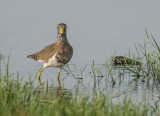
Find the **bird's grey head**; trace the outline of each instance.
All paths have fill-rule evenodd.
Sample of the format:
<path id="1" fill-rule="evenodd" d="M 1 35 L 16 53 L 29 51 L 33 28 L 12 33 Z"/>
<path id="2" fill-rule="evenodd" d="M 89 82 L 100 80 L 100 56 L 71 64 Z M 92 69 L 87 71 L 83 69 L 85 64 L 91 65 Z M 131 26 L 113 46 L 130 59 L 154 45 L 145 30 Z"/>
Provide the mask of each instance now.
<path id="1" fill-rule="evenodd" d="M 58 34 L 65 34 L 66 33 L 67 25 L 63 23 L 59 23 L 61 24 L 58 24 L 57 28 Z"/>
<path id="2" fill-rule="evenodd" d="M 57 34 L 58 38 L 59 39 L 65 41 L 67 41 L 66 33 L 67 25 L 63 23 L 59 23 L 57 27 L 58 35 Z"/>

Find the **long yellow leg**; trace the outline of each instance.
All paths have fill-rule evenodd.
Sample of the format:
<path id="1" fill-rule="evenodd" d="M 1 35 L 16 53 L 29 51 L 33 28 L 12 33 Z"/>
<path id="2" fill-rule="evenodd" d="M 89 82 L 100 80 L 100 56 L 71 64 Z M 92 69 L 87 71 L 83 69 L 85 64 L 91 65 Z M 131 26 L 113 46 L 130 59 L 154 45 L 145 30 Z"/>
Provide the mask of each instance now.
<path id="1" fill-rule="evenodd" d="M 44 69 L 43 67 L 39 72 L 37 78 L 39 83 L 42 84 L 41 81 L 41 79 L 40 78 L 42 73 Z"/>
<path id="2" fill-rule="evenodd" d="M 61 68 L 59 68 L 57 77 L 58 81 L 60 76 L 61 70 Z"/>
<path id="3" fill-rule="evenodd" d="M 59 68 L 57 78 L 59 88 L 60 86 L 61 88 L 61 84 L 59 79 L 61 70 L 61 68 Z"/>
<path id="4" fill-rule="evenodd" d="M 61 87 L 61 83 L 59 79 L 57 80 L 58 82 L 58 87 Z"/>

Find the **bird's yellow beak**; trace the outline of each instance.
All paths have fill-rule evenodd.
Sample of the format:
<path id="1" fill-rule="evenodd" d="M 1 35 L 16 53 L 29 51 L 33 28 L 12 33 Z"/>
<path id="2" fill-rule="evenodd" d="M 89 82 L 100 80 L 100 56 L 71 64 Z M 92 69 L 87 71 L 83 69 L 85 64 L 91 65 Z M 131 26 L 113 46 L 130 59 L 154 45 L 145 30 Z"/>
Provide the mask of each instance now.
<path id="1" fill-rule="evenodd" d="M 64 29 L 62 28 L 60 28 L 59 31 L 60 34 L 63 34 L 64 33 Z"/>

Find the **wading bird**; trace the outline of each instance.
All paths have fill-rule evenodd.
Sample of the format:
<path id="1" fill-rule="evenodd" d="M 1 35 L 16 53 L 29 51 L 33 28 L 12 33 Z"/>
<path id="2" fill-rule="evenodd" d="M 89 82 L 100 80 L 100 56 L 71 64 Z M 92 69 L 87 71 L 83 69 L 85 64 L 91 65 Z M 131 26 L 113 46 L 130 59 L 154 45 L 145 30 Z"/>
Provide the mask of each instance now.
<path id="1" fill-rule="evenodd" d="M 59 80 L 61 69 L 62 67 L 69 62 L 73 54 L 73 49 L 71 45 L 69 43 L 67 39 L 66 31 L 67 27 L 67 25 L 63 23 L 59 23 L 61 24 L 58 24 L 57 29 L 58 32 L 57 37 L 57 41 L 54 43 L 50 45 L 49 45 L 40 51 L 31 55 L 28 55 L 27 58 L 31 58 L 35 60 L 44 64 L 40 71 L 39 72 L 37 76 L 39 82 L 41 83 L 41 78 L 40 80 L 41 75 L 45 68 L 51 67 L 55 67 L 59 68 L 57 78 L 59 82 Z"/>

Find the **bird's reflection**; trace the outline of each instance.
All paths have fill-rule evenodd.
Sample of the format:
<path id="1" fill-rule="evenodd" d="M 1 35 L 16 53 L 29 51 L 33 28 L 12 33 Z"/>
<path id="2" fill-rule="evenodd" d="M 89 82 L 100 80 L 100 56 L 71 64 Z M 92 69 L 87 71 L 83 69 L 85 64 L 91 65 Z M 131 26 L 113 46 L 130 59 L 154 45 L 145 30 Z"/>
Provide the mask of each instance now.
<path id="1" fill-rule="evenodd" d="M 60 98 L 68 100 L 71 100 L 72 99 L 72 95 L 71 91 L 63 87 L 61 87 L 61 83 L 59 79 L 57 79 L 58 86 L 56 87 L 48 87 L 48 84 L 45 88 L 45 86 L 40 86 L 35 88 L 35 93 L 40 95 L 40 98 L 43 100 L 41 101 L 52 102 L 55 100 Z"/>

